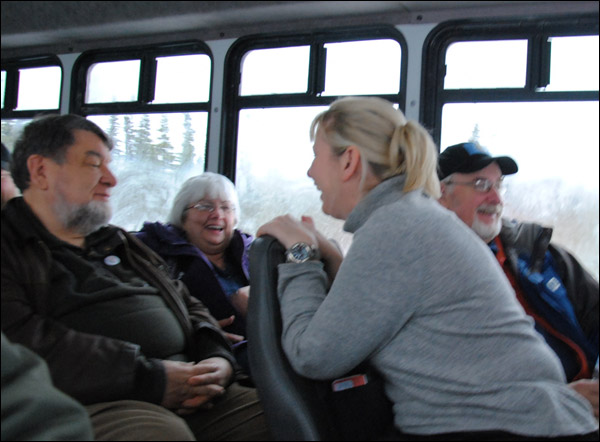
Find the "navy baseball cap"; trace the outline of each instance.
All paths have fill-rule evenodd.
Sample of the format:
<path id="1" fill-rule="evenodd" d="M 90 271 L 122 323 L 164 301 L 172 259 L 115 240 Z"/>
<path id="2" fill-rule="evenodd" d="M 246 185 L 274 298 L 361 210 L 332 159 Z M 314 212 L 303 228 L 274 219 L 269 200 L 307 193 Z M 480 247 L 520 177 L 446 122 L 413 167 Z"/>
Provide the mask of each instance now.
<path id="1" fill-rule="evenodd" d="M 508 175 L 516 173 L 519 169 L 516 163 L 511 157 L 503 156 L 493 157 L 484 151 L 474 143 L 468 142 L 454 145 L 447 148 L 439 155 L 438 162 L 438 174 L 440 181 L 454 173 L 471 173 L 483 169 L 493 162 L 497 163 L 503 175 Z"/>

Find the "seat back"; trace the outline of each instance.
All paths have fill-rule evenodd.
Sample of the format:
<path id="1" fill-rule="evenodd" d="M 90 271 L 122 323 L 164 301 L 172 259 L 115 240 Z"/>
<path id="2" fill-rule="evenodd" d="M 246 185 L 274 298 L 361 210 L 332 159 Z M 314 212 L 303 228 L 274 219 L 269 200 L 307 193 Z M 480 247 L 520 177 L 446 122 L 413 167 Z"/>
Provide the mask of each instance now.
<path id="1" fill-rule="evenodd" d="M 363 387 L 353 388 L 334 394 L 331 381 L 316 381 L 305 378 L 295 373 L 284 352 L 281 343 L 282 321 L 277 293 L 278 265 L 284 261 L 284 247 L 272 237 L 265 236 L 255 239 L 250 251 L 250 266 L 251 284 L 247 326 L 248 347 L 254 382 L 265 410 L 265 414 L 275 440 L 363 440 L 373 438 L 392 424 L 392 408 L 383 391 L 383 381 L 371 370 L 367 371 L 368 384 Z"/>

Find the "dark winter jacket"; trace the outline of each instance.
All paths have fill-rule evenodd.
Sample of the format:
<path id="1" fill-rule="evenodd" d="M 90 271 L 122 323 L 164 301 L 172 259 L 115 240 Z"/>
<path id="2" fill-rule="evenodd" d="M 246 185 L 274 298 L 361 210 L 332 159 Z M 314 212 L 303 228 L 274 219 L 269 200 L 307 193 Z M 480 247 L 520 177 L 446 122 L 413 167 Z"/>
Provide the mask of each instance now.
<path id="1" fill-rule="evenodd" d="M 65 325 L 64 318 L 68 315 L 84 315 L 96 310 L 87 297 L 87 293 L 102 296 L 102 290 L 84 285 L 76 276 L 88 271 L 92 282 L 99 280 L 102 276 L 88 270 L 92 261 L 112 265 L 118 256 L 130 278 L 139 281 L 141 289 L 153 295 L 153 299 L 160 304 L 160 298 L 171 312 L 171 323 L 179 336 L 183 336 L 183 353 L 179 357 L 189 361 L 199 361 L 217 355 L 235 363 L 229 344 L 205 306 L 191 297 L 182 283 L 171 279 L 168 275 L 164 261 L 136 238 L 116 226 L 104 227 L 86 237 L 84 249 L 65 243 L 49 233 L 22 198 L 15 198 L 9 202 L 2 212 L 1 249 L 2 330 L 8 338 L 33 350 L 47 361 L 55 386 L 85 404 L 126 399 L 143 400 L 156 403 L 161 403 L 166 381 L 163 365 L 160 360 L 146 357 L 137 342 L 129 342 L 105 335 L 101 332 L 90 334 Z M 114 279 L 116 284 L 107 288 L 111 294 L 118 295 L 119 278 L 107 268 L 100 271 L 106 275 L 104 281 Z M 152 323 L 147 328 L 127 332 L 144 334 L 151 330 Z M 105 306 L 110 304 L 112 298 L 104 297 Z M 126 302 L 127 297 L 120 296 L 119 301 Z M 63 300 L 68 300 L 68 312 L 65 306 Z M 61 256 L 69 259 L 56 259 Z"/>
<path id="2" fill-rule="evenodd" d="M 552 229 L 531 223 L 520 223 L 504 220 L 500 238 L 506 257 L 513 275 L 517 275 L 519 286 L 527 304 L 526 308 L 536 322 L 536 327 L 561 360 L 569 382 L 582 377 L 590 377 L 598 356 L 599 326 L 599 283 L 580 264 L 570 253 L 555 244 L 551 244 Z M 492 241 L 489 246 L 497 253 L 497 248 Z"/>
<path id="3" fill-rule="evenodd" d="M 160 255 L 167 263 L 171 277 L 180 280 L 185 283 L 191 295 L 200 300 L 209 310 L 212 315 L 219 320 L 235 315 L 236 319 L 229 327 L 225 327 L 224 331 L 246 336 L 246 325 L 245 318 L 238 314 L 228 299 L 215 274 L 214 266 L 199 248 L 188 242 L 184 231 L 176 226 L 156 222 L 154 223 L 145 223 L 141 231 L 137 233 L 138 238 Z M 229 261 L 237 266 L 246 278 L 246 285 L 249 284 L 249 250 L 253 237 L 235 229 L 227 253 Z"/>

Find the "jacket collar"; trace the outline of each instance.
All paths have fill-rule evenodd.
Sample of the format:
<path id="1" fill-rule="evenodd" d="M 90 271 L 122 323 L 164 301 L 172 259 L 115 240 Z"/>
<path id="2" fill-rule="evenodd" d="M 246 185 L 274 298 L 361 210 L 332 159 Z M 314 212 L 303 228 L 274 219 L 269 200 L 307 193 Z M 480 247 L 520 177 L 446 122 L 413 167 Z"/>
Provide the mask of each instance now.
<path id="1" fill-rule="evenodd" d="M 204 254 L 195 246 L 188 241 L 184 230 L 171 224 L 165 224 L 158 222 L 151 223 L 145 222 L 141 231 L 147 235 L 157 247 L 156 252 L 162 255 L 175 256 L 184 255 L 199 256 L 208 261 Z M 233 237 L 229 246 L 233 252 L 234 256 L 241 256 L 244 251 L 253 239 L 250 235 L 243 234 L 236 229 L 233 233 Z"/>
<path id="2" fill-rule="evenodd" d="M 2 213 L 2 218 L 3 222 L 8 222 L 17 233 L 19 237 L 23 238 L 25 241 L 36 240 L 41 238 L 45 240 L 57 242 L 60 240 L 50 233 L 33 212 L 29 206 L 25 201 L 23 197 L 16 197 L 8 201 Z"/>
<path id="3" fill-rule="evenodd" d="M 160 255 L 161 253 L 178 255 L 177 254 L 185 254 L 188 249 L 194 248 L 187 240 L 184 230 L 171 224 L 165 224 L 158 222 L 145 222 L 141 231 L 153 239 L 153 242 L 156 242 L 159 248 L 157 251 Z"/>
<path id="4" fill-rule="evenodd" d="M 525 250 L 530 251 L 542 233 L 548 238 L 548 243 L 551 237 L 553 229 L 549 227 L 544 227 L 535 223 L 520 223 L 515 220 L 511 220 L 503 218 L 502 223 L 502 228 L 500 234 L 500 238 L 505 247 L 515 248 L 519 250 Z"/>

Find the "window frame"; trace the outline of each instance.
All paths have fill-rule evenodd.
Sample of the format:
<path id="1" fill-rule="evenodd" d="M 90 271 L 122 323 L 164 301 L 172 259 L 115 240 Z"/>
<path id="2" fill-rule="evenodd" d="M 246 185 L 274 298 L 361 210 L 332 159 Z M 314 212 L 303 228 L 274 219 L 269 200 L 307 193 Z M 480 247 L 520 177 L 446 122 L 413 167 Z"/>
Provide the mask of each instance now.
<path id="1" fill-rule="evenodd" d="M 550 56 L 551 46 L 547 41 L 549 37 L 556 37 L 598 35 L 599 27 L 598 17 L 590 15 L 574 15 L 558 19 L 553 17 L 531 19 L 486 21 L 476 20 L 460 20 L 444 22 L 432 30 L 425 41 L 422 74 L 420 121 L 430 130 L 435 142 L 439 145 L 441 139 L 442 111 L 445 104 L 456 103 L 516 102 L 571 101 L 599 101 L 599 91 L 544 91 L 536 89 L 547 86 L 550 79 Z M 452 43 L 472 41 L 507 40 L 510 39 L 522 39 L 528 41 L 526 84 L 523 88 L 459 89 L 444 90 L 444 79 L 446 70 L 445 57 L 448 48 Z"/>
<path id="2" fill-rule="evenodd" d="M 401 110 L 405 110 L 408 65 L 408 46 L 401 32 L 393 26 L 370 26 L 368 27 L 338 28 L 333 30 L 283 34 L 279 33 L 246 36 L 237 40 L 230 48 L 226 57 L 224 79 L 223 108 L 221 119 L 221 140 L 218 170 L 235 182 L 239 117 L 241 109 L 260 108 L 314 106 L 327 106 L 340 96 L 320 96 L 325 87 L 326 53 L 324 44 L 381 39 L 391 39 L 397 41 L 401 48 L 401 67 L 398 94 L 371 94 L 388 100 L 397 104 Z M 271 94 L 244 96 L 240 95 L 241 79 L 241 66 L 244 55 L 253 50 L 291 47 L 289 46 L 310 46 L 309 66 L 307 92 L 299 93 Z"/>
<path id="3" fill-rule="evenodd" d="M 31 57 L 19 59 L 2 60 L 2 70 L 6 71 L 6 76 L 4 106 L 1 110 L 1 119 L 30 119 L 40 115 L 55 113 L 59 113 L 62 105 L 64 78 L 64 68 L 62 63 L 56 55 L 43 55 L 41 56 Z M 18 102 L 19 82 L 19 69 L 42 68 L 45 67 L 59 67 L 61 72 L 61 77 L 58 107 L 53 109 L 44 109 L 16 110 Z"/>
<path id="4" fill-rule="evenodd" d="M 200 41 L 187 41 L 132 48 L 122 48 L 111 50 L 92 50 L 82 53 L 77 59 L 74 65 L 71 86 L 71 93 L 70 112 L 85 116 L 97 114 L 141 114 L 204 111 L 208 113 L 208 123 L 210 126 L 211 92 L 207 102 L 187 102 L 151 104 L 154 97 L 156 85 L 157 57 L 185 55 L 196 55 L 203 54 L 209 56 L 211 61 L 211 68 L 209 84 L 209 92 L 212 88 L 214 72 L 214 57 L 208 46 Z M 93 64 L 105 62 L 124 61 L 134 59 L 141 60 L 137 100 L 129 102 L 101 103 L 85 103 L 88 70 Z"/>

